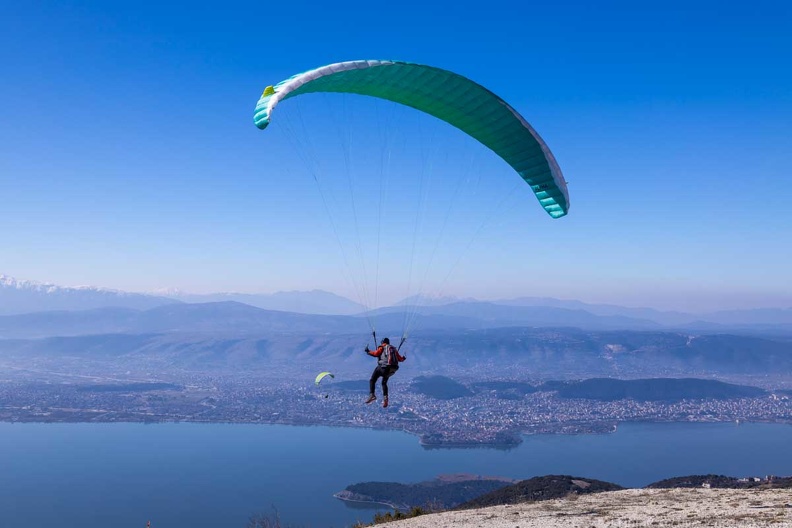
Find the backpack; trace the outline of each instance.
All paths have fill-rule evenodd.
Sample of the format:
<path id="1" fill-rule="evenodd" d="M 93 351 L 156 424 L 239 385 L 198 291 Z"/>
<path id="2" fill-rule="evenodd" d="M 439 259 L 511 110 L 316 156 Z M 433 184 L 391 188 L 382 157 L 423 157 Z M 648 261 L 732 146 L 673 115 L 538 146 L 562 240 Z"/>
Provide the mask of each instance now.
<path id="1" fill-rule="evenodd" d="M 398 361 L 397 352 L 396 348 L 391 345 L 385 345 L 382 354 L 382 364 L 389 367 L 397 369 L 399 368 Z"/>

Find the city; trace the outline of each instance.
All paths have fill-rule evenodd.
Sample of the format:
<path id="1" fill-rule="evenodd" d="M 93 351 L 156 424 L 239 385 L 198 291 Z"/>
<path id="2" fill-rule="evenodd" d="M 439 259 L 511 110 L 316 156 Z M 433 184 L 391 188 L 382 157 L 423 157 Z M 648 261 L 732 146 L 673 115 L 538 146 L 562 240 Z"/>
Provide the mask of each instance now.
<path id="1" fill-rule="evenodd" d="M 363 403 L 367 388 L 366 380 L 321 386 L 271 378 L 238 379 L 193 375 L 186 379 L 146 383 L 62 383 L 6 380 L 0 383 L 0 420 L 8 422 L 196 422 L 316 425 L 400 430 L 417 436 L 425 447 L 491 446 L 505 448 L 519 444 L 521 434 L 575 434 L 612 432 L 622 422 L 644 421 L 667 422 L 792 422 L 792 400 L 786 391 L 771 392 L 759 397 L 727 399 L 692 399 L 677 401 L 638 401 L 631 399 L 608 401 L 562 398 L 554 391 L 540 391 L 506 399 L 496 390 L 478 390 L 466 397 L 440 400 L 414 391 L 406 380 L 391 382 L 391 406 L 383 410 L 380 400 L 368 406 Z"/>

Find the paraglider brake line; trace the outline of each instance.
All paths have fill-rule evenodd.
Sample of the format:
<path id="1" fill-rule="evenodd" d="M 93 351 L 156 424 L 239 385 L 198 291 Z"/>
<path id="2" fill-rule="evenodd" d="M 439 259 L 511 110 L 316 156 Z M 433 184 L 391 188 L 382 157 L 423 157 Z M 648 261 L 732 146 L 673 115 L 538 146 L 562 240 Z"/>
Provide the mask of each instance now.
<path id="1" fill-rule="evenodd" d="M 397 347 L 397 351 L 401 352 L 400 351 L 401 347 L 407 339 L 406 336 L 402 336 L 399 346 Z"/>

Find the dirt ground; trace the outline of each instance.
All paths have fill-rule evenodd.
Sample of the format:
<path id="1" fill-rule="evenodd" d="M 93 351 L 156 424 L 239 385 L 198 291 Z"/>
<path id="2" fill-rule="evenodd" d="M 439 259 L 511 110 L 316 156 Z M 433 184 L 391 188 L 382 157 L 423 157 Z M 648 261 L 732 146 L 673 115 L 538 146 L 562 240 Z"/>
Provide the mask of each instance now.
<path id="1" fill-rule="evenodd" d="M 792 528 L 792 490 L 775 489 L 771 490 L 691 489 L 646 490 L 642 489 L 600 493 L 529 504 L 490 507 L 484 509 L 433 514 L 386 524 L 387 528 L 606 528 L 639 527 L 654 528 L 677 527 L 757 528 L 761 527 Z"/>

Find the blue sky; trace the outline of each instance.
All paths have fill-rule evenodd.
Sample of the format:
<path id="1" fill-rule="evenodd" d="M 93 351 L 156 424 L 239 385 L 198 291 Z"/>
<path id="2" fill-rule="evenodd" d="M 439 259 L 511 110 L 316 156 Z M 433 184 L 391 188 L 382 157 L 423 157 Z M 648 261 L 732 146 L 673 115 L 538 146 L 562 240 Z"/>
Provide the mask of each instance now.
<path id="1" fill-rule="evenodd" d="M 451 253 L 431 262 L 431 250 L 418 250 L 426 269 L 453 268 L 449 279 L 429 278 L 442 294 L 494 299 L 527 295 L 693 310 L 764 306 L 792 306 L 792 68 L 792 8 L 788 2 L 509 2 L 465 3 L 400 2 L 384 10 L 371 2 L 228 2 L 212 5 L 195 2 L 32 2 L 3 2 L 0 23 L 0 221 L 4 227 L 0 273 L 67 285 L 88 284 L 138 291 L 175 287 L 196 292 L 235 290 L 253 292 L 321 288 L 359 300 L 348 277 L 363 275 L 360 265 L 343 265 L 344 255 L 356 255 L 350 224 L 338 216 L 344 242 L 335 238 L 317 186 L 278 126 L 261 133 L 252 124 L 253 107 L 263 88 L 295 73 L 331 62 L 364 58 L 400 59 L 439 66 L 465 75 L 495 91 L 525 116 L 547 141 L 569 182 L 572 206 L 568 217 L 551 221 L 528 194 L 514 194 L 509 168 L 486 152 L 475 152 L 454 132 L 400 112 L 392 125 L 394 137 L 430 137 L 436 183 L 430 209 L 442 211 L 462 171 L 491 178 L 460 199 L 460 209 L 477 213 L 471 226 L 454 216 L 445 250 L 468 248 L 457 266 Z M 411 222 L 421 205 L 406 182 L 388 203 L 401 220 L 386 224 L 380 253 L 379 304 L 404 295 Z M 342 170 L 337 149 L 324 141 L 329 117 L 313 113 L 318 103 L 307 100 L 283 111 L 284 123 L 300 111 L 314 124 L 326 183 Z M 362 103 L 357 117 L 344 124 L 361 138 L 371 138 L 383 111 Z M 394 172 L 390 190 L 401 182 L 396 173 L 423 161 L 419 148 L 407 142 L 387 170 Z M 369 276 L 378 259 L 369 233 L 362 244 Z M 365 154 L 351 171 L 362 182 Z M 439 231 L 444 219 L 426 222 Z M 351 102 L 338 102 L 338 116 Z M 481 235 L 470 235 L 484 221 Z"/>

